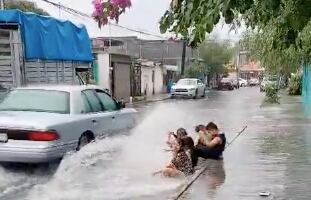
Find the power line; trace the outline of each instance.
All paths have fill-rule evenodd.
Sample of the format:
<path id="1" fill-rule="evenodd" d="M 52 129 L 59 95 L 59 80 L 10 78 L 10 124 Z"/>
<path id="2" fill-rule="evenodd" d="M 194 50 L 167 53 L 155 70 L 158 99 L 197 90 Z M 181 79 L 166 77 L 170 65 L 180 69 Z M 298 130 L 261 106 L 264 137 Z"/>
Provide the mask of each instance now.
<path id="1" fill-rule="evenodd" d="M 79 15 L 83 17 L 89 18 L 93 20 L 93 17 L 90 15 L 80 11 L 74 9 L 63 5 L 62 4 L 53 2 L 49 0 L 42 0 L 42 1 L 52 5 L 60 9 L 62 9 L 66 12 L 70 14 L 72 14 L 76 16 Z M 113 23 L 109 22 L 109 26 L 110 25 L 124 29 L 130 31 L 135 32 L 137 33 L 146 35 L 167 40 L 168 38 L 158 35 L 152 33 L 144 32 L 146 31 L 137 30 L 133 28 L 128 27 Z"/>

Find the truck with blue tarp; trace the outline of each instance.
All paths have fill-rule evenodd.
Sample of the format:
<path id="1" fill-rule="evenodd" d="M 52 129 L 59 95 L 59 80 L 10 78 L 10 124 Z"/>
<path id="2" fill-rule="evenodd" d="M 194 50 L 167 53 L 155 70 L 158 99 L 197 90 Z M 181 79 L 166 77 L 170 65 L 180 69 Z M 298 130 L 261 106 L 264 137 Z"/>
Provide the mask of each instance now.
<path id="1" fill-rule="evenodd" d="M 47 16 L 43 16 L 32 13 L 25 13 L 19 10 L 2 10 L 0 13 L 0 93 L 12 88 L 36 84 L 79 84 L 79 72 L 84 72 L 89 70 L 93 59 L 91 43 L 87 30 L 83 25 L 76 25 L 69 21 L 63 21 Z"/>

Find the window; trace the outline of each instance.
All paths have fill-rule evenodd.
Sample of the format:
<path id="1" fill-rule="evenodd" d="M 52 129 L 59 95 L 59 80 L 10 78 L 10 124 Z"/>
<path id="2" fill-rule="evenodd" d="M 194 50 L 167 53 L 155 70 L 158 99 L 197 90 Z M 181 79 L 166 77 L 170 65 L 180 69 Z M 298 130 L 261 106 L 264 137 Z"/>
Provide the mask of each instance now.
<path id="1" fill-rule="evenodd" d="M 38 89 L 18 89 L 13 91 L 8 94 L 0 105 L 0 110 L 11 111 L 23 111 L 44 112 L 57 113 L 66 114 L 70 114 L 70 94 L 67 92 L 50 90 Z"/>
<path id="2" fill-rule="evenodd" d="M 180 79 L 177 83 L 177 85 L 196 85 L 196 80 L 190 79 Z"/>
<path id="3" fill-rule="evenodd" d="M 100 90 L 97 90 L 96 92 L 100 100 L 103 105 L 105 110 L 107 111 L 111 111 L 118 110 L 117 105 L 114 99 L 112 99 L 109 95 L 104 92 Z"/>
<path id="4" fill-rule="evenodd" d="M 86 90 L 82 92 L 82 99 L 86 99 L 82 101 L 84 101 L 84 105 L 87 113 L 87 109 L 92 111 L 93 112 L 99 112 L 103 110 L 101 104 L 99 100 L 95 94 L 95 91 L 93 90 Z M 91 109 L 87 108 L 87 105 L 85 101 L 87 101 Z"/>
<path id="5" fill-rule="evenodd" d="M 90 104 L 87 98 L 85 93 L 82 93 L 82 99 L 84 107 L 83 111 L 84 113 L 88 113 L 92 112 L 92 109 Z"/>
<path id="6" fill-rule="evenodd" d="M 203 82 L 200 80 L 198 80 L 198 84 L 201 85 L 199 84 L 203 85 Z"/>

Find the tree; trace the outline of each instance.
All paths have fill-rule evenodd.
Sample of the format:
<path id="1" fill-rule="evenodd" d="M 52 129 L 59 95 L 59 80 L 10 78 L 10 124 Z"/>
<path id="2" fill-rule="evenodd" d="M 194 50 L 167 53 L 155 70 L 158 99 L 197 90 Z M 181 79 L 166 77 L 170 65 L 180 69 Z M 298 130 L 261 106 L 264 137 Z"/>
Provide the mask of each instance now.
<path id="1" fill-rule="evenodd" d="M 186 69 L 185 74 L 186 77 L 189 78 L 198 78 L 202 76 L 207 74 L 208 73 L 208 69 L 206 67 L 204 63 L 200 62 L 196 62 L 194 63 Z"/>
<path id="2" fill-rule="evenodd" d="M 220 42 L 213 40 L 211 41 L 206 41 L 200 45 L 199 49 L 200 55 L 200 56 L 204 61 L 204 62 L 207 67 L 209 73 L 212 74 L 221 74 L 225 72 L 226 70 L 225 65 L 229 63 L 233 57 L 234 53 L 234 49 L 229 42 Z"/>
<path id="3" fill-rule="evenodd" d="M 194 65 L 189 67 L 186 71 L 186 75 L 190 77 L 196 78 L 203 75 L 222 74 L 226 74 L 227 72 L 226 65 L 229 64 L 235 53 L 235 50 L 230 43 L 226 42 L 221 42 L 214 40 L 210 40 L 202 43 L 198 48 L 199 53 L 200 57 L 203 61 L 199 63 L 195 63 Z"/>
<path id="4" fill-rule="evenodd" d="M 50 15 L 42 9 L 37 7 L 37 5 L 35 3 L 26 1 L 20 1 L 8 0 L 10 1 L 5 1 L 5 8 L 8 9 L 18 9 L 25 12 L 32 12 L 36 13 L 40 15 Z"/>
<path id="5" fill-rule="evenodd" d="M 204 41 L 206 34 L 212 31 L 214 26 L 223 18 L 227 24 L 230 24 L 234 27 L 238 26 L 243 22 L 250 28 L 259 32 L 270 29 L 272 34 L 270 49 L 279 48 L 285 49 L 290 48 L 297 48 L 302 49 L 303 56 L 310 57 L 311 53 L 309 43 L 310 36 L 307 34 L 310 30 L 311 8 L 311 0 L 222 0 L 173 0 L 170 9 L 166 11 L 161 20 L 160 26 L 161 32 L 171 31 L 181 35 L 189 40 L 190 45 L 195 46 Z"/>
<path id="6" fill-rule="evenodd" d="M 249 50 L 252 57 L 253 58 L 260 61 L 262 66 L 264 67 L 266 72 L 273 74 L 279 74 L 288 75 L 294 72 L 299 68 L 301 63 L 300 58 L 300 54 L 297 48 L 290 47 L 285 49 L 281 48 L 270 48 L 273 42 L 271 35 L 271 30 L 267 30 L 264 32 L 249 32 L 244 35 L 240 43 L 243 48 Z"/>

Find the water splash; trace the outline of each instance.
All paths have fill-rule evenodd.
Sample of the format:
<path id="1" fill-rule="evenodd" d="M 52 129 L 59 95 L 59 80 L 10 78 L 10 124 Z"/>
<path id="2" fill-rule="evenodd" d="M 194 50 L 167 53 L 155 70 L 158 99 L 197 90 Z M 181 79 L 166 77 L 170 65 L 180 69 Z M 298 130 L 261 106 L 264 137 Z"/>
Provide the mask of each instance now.
<path id="1" fill-rule="evenodd" d="M 160 104 L 151 111 L 147 113 L 145 118 L 141 122 L 132 132 L 129 136 L 118 136 L 97 141 L 87 146 L 77 153 L 70 154 L 64 158 L 53 178 L 48 183 L 35 186 L 26 199 L 36 200 L 43 199 L 59 200 L 64 199 L 69 200 L 90 199 L 94 200 L 111 199 L 134 199 L 157 194 L 166 193 L 169 191 L 173 191 L 185 181 L 178 179 L 170 179 L 162 177 L 153 177 L 152 172 L 161 168 L 169 161 L 171 155 L 162 149 L 166 148 L 165 142 L 168 131 L 179 127 L 183 124 L 189 123 L 189 116 L 186 111 L 179 110 L 170 104 Z M 171 117 L 162 117 L 166 113 L 170 113 Z M 176 118 L 188 120 L 188 121 L 177 121 Z"/>

